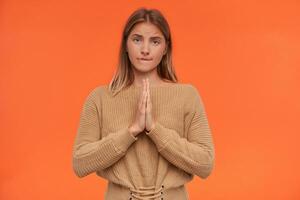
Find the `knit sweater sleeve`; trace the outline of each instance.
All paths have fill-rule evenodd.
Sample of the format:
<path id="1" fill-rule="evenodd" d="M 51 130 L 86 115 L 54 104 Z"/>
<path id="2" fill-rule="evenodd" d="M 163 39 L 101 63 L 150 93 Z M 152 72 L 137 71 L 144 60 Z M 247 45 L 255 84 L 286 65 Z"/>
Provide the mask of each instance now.
<path id="1" fill-rule="evenodd" d="M 187 133 L 187 138 L 181 137 L 178 132 L 172 129 L 163 126 L 160 122 L 156 122 L 155 126 L 150 132 L 146 133 L 153 141 L 155 143 L 160 154 L 172 164 L 190 174 L 195 174 L 203 179 L 208 177 L 213 169 L 215 156 L 213 142 L 211 133 L 206 114 L 204 107 L 203 102 L 196 88 L 192 86 L 193 91 L 192 100 L 193 106 L 190 107 L 194 109 L 189 112 L 190 118 L 189 127 Z"/>
<path id="2" fill-rule="evenodd" d="M 123 156 L 125 155 L 127 150 L 131 144 L 137 140 L 137 137 L 134 136 L 128 131 L 127 126 L 115 132 L 107 134 L 108 135 L 102 138 L 101 133 L 101 96 L 100 89 L 96 88 L 86 97 L 80 116 L 79 124 L 75 141 L 73 148 L 73 160 L 72 158 L 73 169 L 76 175 L 81 178 L 93 172 L 104 169 L 110 166 L 119 160 Z"/>

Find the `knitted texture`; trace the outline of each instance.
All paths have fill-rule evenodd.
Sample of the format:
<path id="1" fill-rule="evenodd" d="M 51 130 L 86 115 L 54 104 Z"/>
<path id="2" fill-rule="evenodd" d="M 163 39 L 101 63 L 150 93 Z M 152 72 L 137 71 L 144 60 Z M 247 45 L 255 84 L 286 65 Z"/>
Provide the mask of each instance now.
<path id="1" fill-rule="evenodd" d="M 113 97 L 108 90 L 108 85 L 100 85 L 91 90 L 84 101 L 80 116 L 79 124 L 73 148 L 72 162 L 75 174 L 79 177 L 84 177 L 94 172 L 99 176 L 106 179 L 110 182 L 131 190 L 132 199 L 152 199 L 143 195 L 151 195 L 155 197 L 163 194 L 162 189 L 178 188 L 192 180 L 195 174 L 204 180 L 210 175 L 214 166 L 215 154 L 212 135 L 208 122 L 202 98 L 194 85 L 182 83 L 171 83 L 164 85 L 150 86 L 150 94 L 152 105 L 152 114 L 156 123 L 154 128 L 149 132 L 144 131 L 135 137 L 129 132 L 128 128 L 133 122 L 140 97 L 143 87 L 132 86 L 124 89 Z M 152 189 L 153 192 L 145 193 L 145 189 Z"/>

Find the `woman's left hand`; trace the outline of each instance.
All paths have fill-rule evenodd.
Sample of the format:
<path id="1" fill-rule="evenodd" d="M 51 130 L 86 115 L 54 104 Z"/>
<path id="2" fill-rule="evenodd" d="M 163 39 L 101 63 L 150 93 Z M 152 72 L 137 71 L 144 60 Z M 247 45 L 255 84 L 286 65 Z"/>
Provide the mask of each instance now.
<path id="1" fill-rule="evenodd" d="M 154 118 L 152 112 L 152 104 L 150 96 L 149 79 L 147 78 L 144 84 L 146 84 L 147 92 L 146 110 L 146 124 L 145 122 L 146 130 L 147 132 L 151 131 L 155 126 Z"/>

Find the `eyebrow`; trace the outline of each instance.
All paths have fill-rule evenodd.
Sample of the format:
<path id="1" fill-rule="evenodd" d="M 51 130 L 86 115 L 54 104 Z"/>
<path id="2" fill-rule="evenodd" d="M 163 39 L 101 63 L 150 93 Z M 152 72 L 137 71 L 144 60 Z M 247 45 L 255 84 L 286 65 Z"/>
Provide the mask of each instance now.
<path id="1" fill-rule="evenodd" d="M 155 36 L 153 37 L 149 37 L 152 38 L 157 39 L 161 39 L 163 38 L 159 36 Z M 132 36 L 144 37 L 142 35 L 138 34 L 137 35 L 136 33 L 131 36 L 134 37 Z"/>

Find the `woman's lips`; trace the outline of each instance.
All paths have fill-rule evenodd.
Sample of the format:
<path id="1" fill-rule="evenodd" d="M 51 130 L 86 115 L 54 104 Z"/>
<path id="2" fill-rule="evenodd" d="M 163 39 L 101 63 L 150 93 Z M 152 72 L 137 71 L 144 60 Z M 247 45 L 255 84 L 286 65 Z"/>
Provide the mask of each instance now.
<path id="1" fill-rule="evenodd" d="M 152 59 L 149 59 L 139 58 L 140 61 L 152 61 Z"/>

